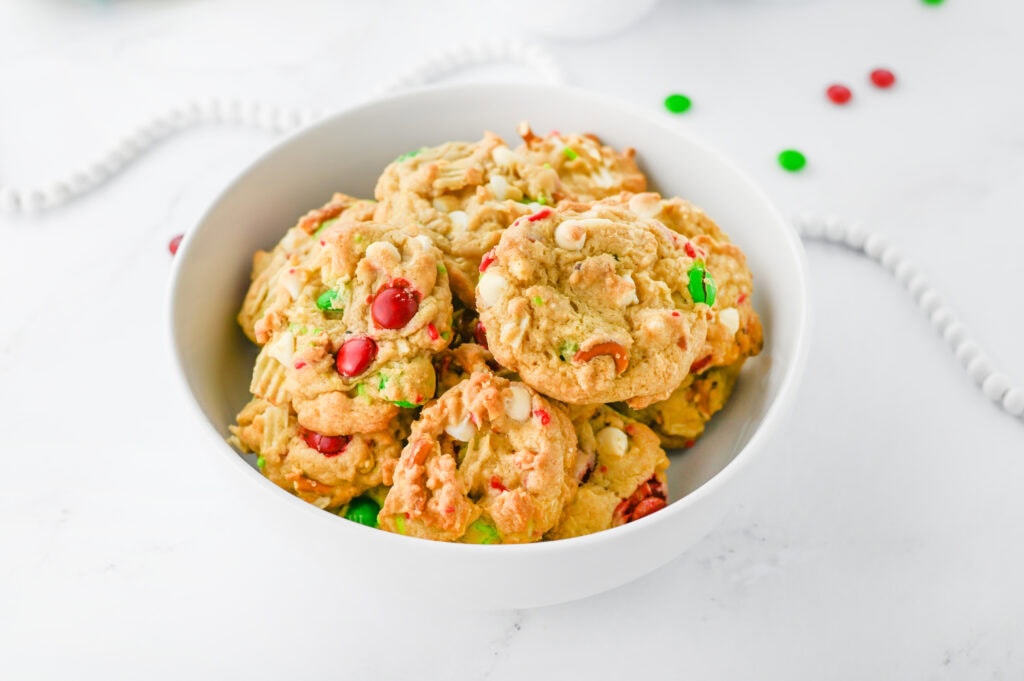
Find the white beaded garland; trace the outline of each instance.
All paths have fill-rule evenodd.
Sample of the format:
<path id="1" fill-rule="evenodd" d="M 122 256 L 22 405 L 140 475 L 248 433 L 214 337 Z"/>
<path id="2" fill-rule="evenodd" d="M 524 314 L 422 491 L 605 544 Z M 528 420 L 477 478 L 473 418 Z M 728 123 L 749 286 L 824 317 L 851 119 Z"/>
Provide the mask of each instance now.
<path id="1" fill-rule="evenodd" d="M 793 221 L 797 231 L 806 240 L 820 240 L 847 246 L 877 261 L 904 286 L 938 332 L 949 345 L 971 379 L 976 383 L 987 398 L 997 403 L 1011 416 L 1018 417 L 1024 415 L 1024 388 L 1012 386 L 1008 377 L 995 369 L 990 359 L 973 339 L 969 338 L 962 324 L 952 310 L 943 303 L 938 293 L 931 287 L 915 265 L 877 233 L 864 233 L 859 226 L 834 217 L 800 216 Z"/>

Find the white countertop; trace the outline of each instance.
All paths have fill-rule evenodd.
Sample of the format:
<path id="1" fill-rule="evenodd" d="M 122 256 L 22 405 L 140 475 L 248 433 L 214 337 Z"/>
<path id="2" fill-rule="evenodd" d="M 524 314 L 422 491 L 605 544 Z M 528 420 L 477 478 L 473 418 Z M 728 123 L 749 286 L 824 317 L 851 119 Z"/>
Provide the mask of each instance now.
<path id="1" fill-rule="evenodd" d="M 282 552 L 282 540 L 256 526 L 206 467 L 199 424 L 174 378 L 166 343 L 167 240 L 190 226 L 221 187 L 272 140 L 261 133 L 208 129 L 177 136 L 88 198 L 39 217 L 0 218 L 0 431 L 0 676 L 6 679 L 542 678 L 557 671 L 581 678 L 806 679 L 1014 679 L 1024 674 L 1024 426 L 984 401 L 902 289 L 871 263 L 825 245 L 809 246 L 814 322 L 809 367 L 793 416 L 757 471 L 756 491 L 697 547 L 638 582 L 588 600 L 538 610 L 479 614 L 397 611 L 378 605 L 372 592 L 349 604 L 318 601 L 315 586 L 332 567 L 303 565 Z M 128 126 L 195 96 L 229 95 L 318 108 L 342 107 L 365 96 L 375 84 L 443 43 L 492 33 L 538 39 L 578 85 L 620 95 L 658 112 L 664 95 L 677 90 L 693 97 L 694 110 L 674 120 L 720 148 L 754 176 L 787 212 L 824 211 L 864 219 L 915 259 L 1015 383 L 1024 381 L 1020 198 L 1024 180 L 1023 4 L 1016 0 L 949 0 L 939 8 L 914 0 L 815 1 L 793 4 L 700 0 L 665 2 L 633 29 L 593 42 L 532 37 L 477 3 L 368 3 L 362 8 L 339 2 L 6 0 L 0 14 L 0 182 L 41 183 L 97 155 Z M 799 176 L 778 170 L 774 154 L 788 145 L 805 151 L 811 165 Z M 891 66 L 900 81 L 890 92 L 869 87 L 866 74 L 877 65 Z M 854 104 L 837 109 L 822 93 L 836 79 L 854 87 Z M 477 69 L 462 78 L 533 77 L 520 69 Z"/>

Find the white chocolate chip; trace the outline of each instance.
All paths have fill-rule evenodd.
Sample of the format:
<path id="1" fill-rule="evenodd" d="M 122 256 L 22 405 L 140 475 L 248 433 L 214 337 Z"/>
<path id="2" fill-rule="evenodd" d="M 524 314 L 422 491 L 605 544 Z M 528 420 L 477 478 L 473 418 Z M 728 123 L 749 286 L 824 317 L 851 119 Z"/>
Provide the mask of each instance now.
<path id="1" fill-rule="evenodd" d="M 468 222 L 467 214 L 461 210 L 457 210 L 449 213 L 448 216 L 451 223 L 454 228 L 461 231 L 466 229 Z"/>
<path id="2" fill-rule="evenodd" d="M 635 283 L 630 272 L 619 278 L 628 286 L 620 294 L 617 303 L 620 306 L 624 306 L 638 303 L 639 301 L 637 296 Z"/>
<path id="3" fill-rule="evenodd" d="M 387 269 L 401 262 L 401 255 L 398 250 L 392 243 L 384 241 L 378 241 L 369 245 L 366 250 L 366 258 L 375 266 L 381 269 Z"/>
<path id="4" fill-rule="evenodd" d="M 271 342 L 267 348 L 268 355 L 284 365 L 290 364 L 295 351 L 295 339 L 293 334 L 289 331 L 285 331 L 278 336 L 275 340 Z"/>
<path id="5" fill-rule="evenodd" d="M 732 335 L 736 334 L 739 328 L 739 314 L 736 308 L 730 307 L 718 311 L 718 321 L 729 330 Z"/>
<path id="6" fill-rule="evenodd" d="M 425 251 L 432 251 L 434 247 L 434 243 L 432 239 L 425 235 L 419 235 L 414 237 L 414 241 Z"/>
<path id="7" fill-rule="evenodd" d="M 631 211 L 642 217 L 648 218 L 652 218 L 660 212 L 660 201 L 656 195 L 652 193 L 641 193 L 631 197 L 628 204 Z"/>
<path id="8" fill-rule="evenodd" d="M 283 273 L 279 279 L 280 283 L 290 295 L 293 300 L 297 299 L 305 282 L 306 276 L 306 271 L 301 269 L 291 268 Z"/>
<path id="9" fill-rule="evenodd" d="M 508 193 L 509 185 L 506 179 L 500 175 L 492 175 L 489 182 L 489 188 L 496 199 L 500 201 L 506 199 Z"/>
<path id="10" fill-rule="evenodd" d="M 483 309 L 493 306 L 504 294 L 507 288 L 507 282 L 504 277 L 490 269 L 481 276 L 477 286 L 476 293 L 478 308 Z"/>
<path id="11" fill-rule="evenodd" d="M 600 166 L 594 177 L 595 184 L 603 188 L 609 188 L 614 184 L 615 180 L 606 168 Z"/>
<path id="12" fill-rule="evenodd" d="M 463 442 L 469 442 L 477 430 L 467 415 L 460 423 L 446 425 L 444 430 L 448 435 L 457 440 Z"/>
<path id="13" fill-rule="evenodd" d="M 629 446 L 628 438 L 625 432 L 618 428 L 613 426 L 608 426 L 599 431 L 596 435 L 597 451 L 600 456 L 611 457 L 620 457 L 627 453 Z"/>
<path id="14" fill-rule="evenodd" d="M 493 160 L 500 166 L 511 166 L 515 158 L 514 153 L 506 146 L 498 146 L 493 149 L 491 153 Z"/>
<path id="15" fill-rule="evenodd" d="M 529 327 L 530 317 L 524 317 L 517 323 L 510 321 L 502 323 L 499 337 L 502 342 L 515 348 L 517 348 L 521 346 Z"/>
<path id="16" fill-rule="evenodd" d="M 531 408 L 532 402 L 530 394 L 527 389 L 521 386 L 512 386 L 510 389 L 510 396 L 505 399 L 504 403 L 506 414 L 512 419 L 520 422 L 524 422 L 529 419 L 531 412 Z"/>
<path id="17" fill-rule="evenodd" d="M 587 236 L 586 226 L 581 221 L 575 220 L 566 220 L 557 226 L 554 233 L 555 240 L 558 246 L 567 250 L 580 250 L 584 246 Z"/>

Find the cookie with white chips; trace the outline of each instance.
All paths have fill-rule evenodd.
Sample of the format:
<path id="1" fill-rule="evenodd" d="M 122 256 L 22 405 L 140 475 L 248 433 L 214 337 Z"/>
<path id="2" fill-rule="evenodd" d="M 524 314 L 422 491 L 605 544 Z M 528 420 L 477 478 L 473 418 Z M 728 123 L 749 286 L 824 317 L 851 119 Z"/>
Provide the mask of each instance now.
<path id="1" fill-rule="evenodd" d="M 624 401 L 638 408 L 667 397 L 680 384 L 704 345 L 711 308 L 691 293 L 691 274 L 700 264 L 687 250 L 688 240 L 653 219 L 641 218 L 624 206 L 563 203 L 553 209 L 544 209 L 515 223 L 504 232 L 498 246 L 482 260 L 476 300 L 490 350 L 501 365 L 519 374 L 524 382 L 554 398 L 572 404 Z M 703 281 L 711 281 L 701 269 Z"/>

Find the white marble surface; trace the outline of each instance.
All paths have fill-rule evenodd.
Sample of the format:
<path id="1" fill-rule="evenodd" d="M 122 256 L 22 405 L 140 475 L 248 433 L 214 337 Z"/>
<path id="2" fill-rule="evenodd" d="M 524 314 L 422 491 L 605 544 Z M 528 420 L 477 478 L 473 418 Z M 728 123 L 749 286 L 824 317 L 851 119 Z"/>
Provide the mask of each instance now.
<path id="1" fill-rule="evenodd" d="M 758 470 L 757 490 L 696 548 L 638 582 L 585 601 L 535 611 L 476 614 L 398 611 L 376 605 L 372 592 L 350 603 L 322 602 L 315 586 L 333 576 L 332 565 L 298 565 L 228 497 L 204 462 L 199 427 L 172 377 L 163 312 L 170 236 L 187 229 L 222 185 L 271 140 L 257 133 L 205 129 L 176 138 L 133 166 L 131 172 L 86 199 L 46 216 L 0 220 L 0 666 L 4 679 L 125 678 L 542 678 L 556 671 L 597 678 L 678 677 L 701 679 L 1011 679 L 1024 677 L 1024 427 L 982 400 L 900 288 L 869 263 L 821 245 L 809 248 L 815 320 L 808 374 L 791 420 Z M 1018 0 L 950 0 L 938 9 L 914 0 L 788 3 L 690 0 L 665 3 L 632 30 L 595 42 L 542 39 L 576 84 L 629 98 L 656 111 L 670 90 L 690 93 L 697 106 L 678 120 L 737 160 L 789 211 L 816 210 L 863 218 L 913 255 L 1011 377 L 1024 381 L 1020 198 L 1024 172 L 1024 92 L 1020 88 L 1024 7 Z M 227 94 L 316 107 L 342 107 L 435 45 L 488 31 L 532 37 L 522 23 L 492 14 L 486 3 L 195 1 L 4 0 L 0 13 L 0 181 L 40 182 L 99 153 L 126 126 L 192 96 Z M 774 154 L 795 145 L 811 157 L 808 172 L 792 177 L 774 167 Z M 855 87 L 855 104 L 836 110 L 821 94 L 832 79 Z M 885 93 L 865 85 L 868 70 L 889 64 L 901 81 Z M 530 77 L 517 69 L 479 69 L 465 78 Z"/>

